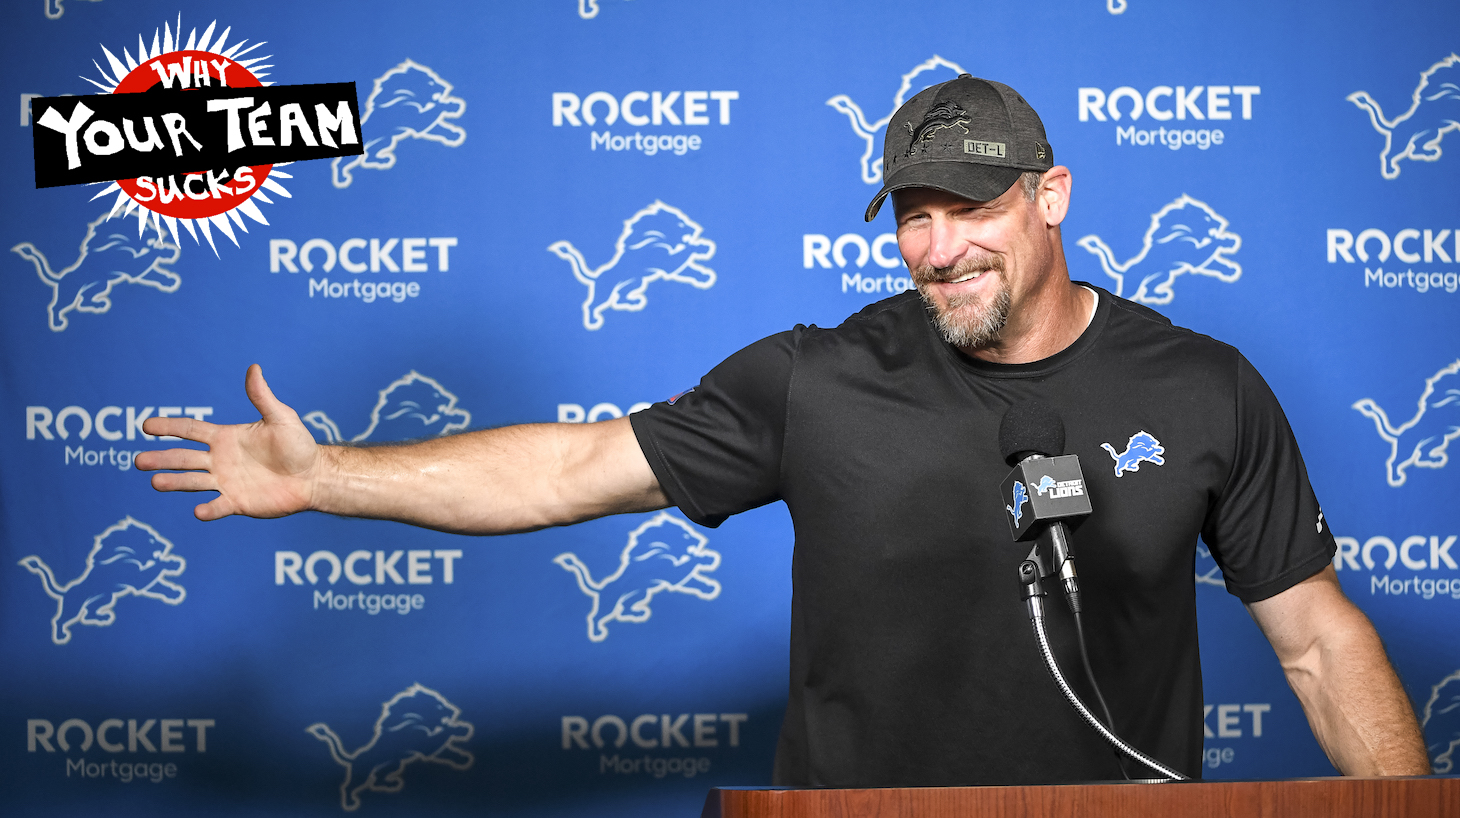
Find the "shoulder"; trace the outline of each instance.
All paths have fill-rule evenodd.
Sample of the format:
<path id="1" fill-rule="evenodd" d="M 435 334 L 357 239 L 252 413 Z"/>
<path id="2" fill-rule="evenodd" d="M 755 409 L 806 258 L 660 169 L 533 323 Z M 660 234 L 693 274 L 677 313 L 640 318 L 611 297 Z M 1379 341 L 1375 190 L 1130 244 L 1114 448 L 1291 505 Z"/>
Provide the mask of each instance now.
<path id="1" fill-rule="evenodd" d="M 801 355 L 819 358 L 864 354 L 882 358 L 905 356 L 926 346 L 931 337 L 926 310 L 916 291 L 910 291 L 869 304 L 834 328 L 798 327 L 792 331 L 798 341 Z"/>
<path id="2" fill-rule="evenodd" d="M 1111 306 L 1102 346 L 1139 365 L 1183 374 L 1190 378 L 1220 376 L 1224 382 L 1234 379 L 1243 359 L 1240 353 L 1234 346 L 1193 330 L 1173 324 L 1169 318 L 1150 308 L 1100 290 L 1101 298 L 1108 299 Z"/>

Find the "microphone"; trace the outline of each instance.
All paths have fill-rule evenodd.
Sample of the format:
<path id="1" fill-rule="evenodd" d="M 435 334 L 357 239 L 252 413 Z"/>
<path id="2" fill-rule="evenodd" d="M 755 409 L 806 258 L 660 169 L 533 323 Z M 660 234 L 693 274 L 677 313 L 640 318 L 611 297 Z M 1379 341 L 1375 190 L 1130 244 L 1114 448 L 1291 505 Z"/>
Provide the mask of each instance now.
<path id="1" fill-rule="evenodd" d="M 1082 607 L 1066 519 L 1075 525 L 1092 511 L 1077 455 L 1064 455 L 1065 433 L 1063 421 L 1053 408 L 1038 400 L 1012 405 L 1002 418 L 999 430 L 1000 451 L 1006 462 L 1014 467 L 1002 484 L 1011 533 L 1016 542 L 1035 541 L 1029 557 L 1038 567 L 1041 576 L 1059 575 L 1070 609 L 1078 615 Z M 1049 560 L 1045 561 L 1041 543 L 1047 544 Z"/>

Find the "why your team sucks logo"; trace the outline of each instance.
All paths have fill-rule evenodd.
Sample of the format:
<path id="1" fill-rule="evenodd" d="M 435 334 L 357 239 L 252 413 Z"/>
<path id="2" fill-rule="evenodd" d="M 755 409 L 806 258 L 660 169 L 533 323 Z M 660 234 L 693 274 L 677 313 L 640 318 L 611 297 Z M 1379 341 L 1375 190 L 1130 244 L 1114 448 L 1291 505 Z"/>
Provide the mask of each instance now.
<path id="1" fill-rule="evenodd" d="M 892 117 L 905 101 L 924 89 L 966 73 L 962 67 L 935 54 L 902 76 L 900 85 L 885 116 L 870 122 L 862 108 L 847 95 L 839 94 L 827 100 L 826 104 L 846 116 L 855 135 L 864 142 L 864 150 L 860 159 L 862 181 L 868 184 L 881 184 L 883 171 L 881 154 L 886 130 Z"/>
<path id="2" fill-rule="evenodd" d="M 617 570 L 595 581 L 587 565 L 573 552 L 563 553 L 554 558 L 554 562 L 574 575 L 580 590 L 592 600 L 587 619 L 588 638 L 594 642 L 603 642 L 609 635 L 607 624 L 612 621 L 646 623 L 652 615 L 651 605 L 655 596 L 662 592 L 685 594 L 708 600 L 715 600 L 721 592 L 720 582 L 706 575 L 720 567 L 721 554 L 706 547 L 709 540 L 686 522 L 665 512 L 660 512 L 629 533 L 627 544 L 621 552 Z"/>
<path id="3" fill-rule="evenodd" d="M 650 284 L 661 280 L 683 283 L 702 290 L 711 288 L 717 280 L 717 272 L 701 263 L 715 256 L 716 243 L 702 236 L 703 227 L 678 208 L 657 200 L 627 219 L 616 242 L 614 255 L 598 268 L 592 268 L 578 249 L 567 240 L 554 242 L 547 249 L 569 263 L 575 278 L 587 288 L 587 296 L 581 305 L 585 329 L 598 330 L 604 325 L 604 313 L 608 310 L 638 312 L 648 306 L 647 291 Z"/>
<path id="4" fill-rule="evenodd" d="M 1391 447 L 1385 463 L 1388 483 L 1392 488 L 1404 485 L 1407 479 L 1406 470 L 1411 466 L 1433 469 L 1443 468 L 1448 462 L 1447 448 L 1460 434 L 1460 358 L 1426 379 L 1417 402 L 1418 410 L 1410 419 L 1396 425 L 1390 419 L 1386 411 L 1370 398 L 1359 399 L 1351 407 L 1372 420 L 1380 437 Z"/>
<path id="5" fill-rule="evenodd" d="M 413 370 L 380 390 L 366 429 L 347 440 L 351 442 L 374 442 L 399 441 L 450 434 L 467 428 L 471 420 L 470 412 L 457 406 L 458 398 L 435 380 Z M 324 443 L 338 443 L 346 440 L 336 423 L 323 411 L 311 411 L 301 418 L 318 441 Z"/>
<path id="6" fill-rule="evenodd" d="M 57 646 L 70 643 L 74 625 L 111 626 L 116 620 L 116 605 L 123 597 L 132 596 L 156 600 L 174 606 L 184 601 L 186 590 L 173 580 L 185 571 L 187 561 L 172 552 L 173 544 L 148 525 L 128 516 L 94 537 L 92 547 L 85 560 L 85 567 L 79 576 L 63 584 L 57 580 L 52 568 L 37 555 L 26 556 L 18 564 L 40 577 L 47 595 L 56 600 L 56 612 L 51 621 L 51 639 Z"/>
<path id="7" fill-rule="evenodd" d="M 121 219 L 108 223 L 108 213 L 87 224 L 76 260 L 61 270 L 54 270 L 46 255 L 30 242 L 22 242 L 11 248 L 12 252 L 32 263 L 39 280 L 53 292 L 47 308 L 48 325 L 53 332 L 63 332 L 70 324 L 68 313 L 75 311 L 93 314 L 107 313 L 113 307 L 112 294 L 117 285 L 129 284 L 140 285 L 165 293 L 175 292 L 181 284 L 181 277 L 170 268 L 180 258 L 181 250 L 178 244 L 168 240 L 158 227 L 140 223 L 136 236 Z"/>
<path id="8" fill-rule="evenodd" d="M 1118 453 L 1110 443 L 1102 443 L 1101 447 L 1113 458 L 1115 477 L 1121 477 L 1124 473 L 1139 471 L 1141 462 L 1149 462 L 1157 466 L 1164 465 L 1165 447 L 1153 436 L 1143 430 L 1129 437 L 1125 450 Z"/>
<path id="9" fill-rule="evenodd" d="M 1368 92 L 1361 90 L 1349 94 L 1346 99 L 1368 114 L 1372 128 L 1384 137 L 1384 146 L 1380 153 L 1381 174 L 1384 179 L 1397 179 L 1401 171 L 1399 163 L 1404 160 L 1435 162 L 1442 156 L 1441 141 L 1446 133 L 1460 129 L 1460 55 L 1452 53 L 1422 72 L 1411 96 L 1411 104 L 1408 110 L 1392 119 L 1386 118 L 1380 105 Z"/>
<path id="10" fill-rule="evenodd" d="M 346 770 L 340 788 L 340 804 L 345 811 L 352 812 L 360 808 L 362 792 L 398 793 L 404 788 L 406 767 L 417 762 L 440 764 L 459 771 L 470 769 L 476 758 L 462 746 L 473 736 L 474 724 L 460 719 L 461 709 L 436 691 L 417 683 L 396 694 L 383 704 L 369 741 L 352 751 L 347 751 L 338 735 L 325 723 L 315 723 L 306 728 L 306 732 L 328 745 L 332 759 Z"/>
<path id="11" fill-rule="evenodd" d="M 454 86 L 428 67 L 407 59 L 374 80 L 372 91 L 365 104 L 360 120 L 365 149 L 363 155 L 335 158 L 332 163 L 332 184 L 339 189 L 350 186 L 354 179 L 352 171 L 357 168 L 388 170 L 396 165 L 398 147 L 406 140 L 426 140 L 453 148 L 462 145 L 467 135 L 466 130 L 454 122 L 464 114 L 467 102 L 451 94 Z"/>
<path id="12" fill-rule="evenodd" d="M 1241 236 L 1228 230 L 1229 221 L 1203 202 L 1184 194 L 1153 213 L 1139 253 L 1122 262 L 1117 260 L 1114 252 L 1099 236 L 1092 234 L 1078 239 L 1077 244 L 1098 258 L 1105 273 L 1115 281 L 1115 293 L 1140 303 L 1161 305 L 1171 303 L 1175 294 L 1172 287 L 1179 276 L 1187 274 L 1208 276 L 1225 283 L 1235 282 L 1241 275 L 1242 267 L 1230 258 L 1241 246 Z M 1126 293 L 1127 283 L 1135 283 L 1134 291 Z"/>

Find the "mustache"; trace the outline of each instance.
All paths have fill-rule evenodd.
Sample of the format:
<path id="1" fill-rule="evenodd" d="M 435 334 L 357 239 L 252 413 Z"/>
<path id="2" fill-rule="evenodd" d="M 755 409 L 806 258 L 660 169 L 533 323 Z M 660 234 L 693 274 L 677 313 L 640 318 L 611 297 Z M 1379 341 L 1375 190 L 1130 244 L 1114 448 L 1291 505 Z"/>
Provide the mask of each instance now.
<path id="1" fill-rule="evenodd" d="M 989 253 L 981 253 L 974 255 L 966 256 L 950 267 L 935 267 L 929 264 L 922 265 L 911 271 L 913 282 L 918 285 L 955 280 L 971 273 L 985 271 L 1004 272 L 1004 261 L 1001 255 Z"/>

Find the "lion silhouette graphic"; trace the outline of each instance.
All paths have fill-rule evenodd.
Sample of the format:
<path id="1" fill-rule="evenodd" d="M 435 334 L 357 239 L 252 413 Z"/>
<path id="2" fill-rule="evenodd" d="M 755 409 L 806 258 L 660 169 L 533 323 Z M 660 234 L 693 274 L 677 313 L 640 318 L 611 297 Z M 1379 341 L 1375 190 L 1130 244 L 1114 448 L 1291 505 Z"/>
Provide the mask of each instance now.
<path id="1" fill-rule="evenodd" d="M 595 582 L 587 566 L 572 552 L 564 553 L 554 558 L 554 562 L 574 575 L 580 590 L 592 600 L 587 619 L 588 639 L 602 643 L 608 636 L 607 624 L 611 621 L 642 623 L 650 619 L 653 596 L 664 591 L 687 594 L 711 601 L 719 596 L 722 587 L 718 581 L 704 575 L 718 568 L 722 555 L 706 547 L 708 540 L 687 523 L 665 512 L 660 512 L 632 531 L 621 554 L 617 571 Z"/>
<path id="2" fill-rule="evenodd" d="M 1387 481 L 1392 488 L 1402 486 L 1407 481 L 1406 470 L 1411 466 L 1434 469 L 1444 467 L 1448 461 L 1447 446 L 1460 435 L 1460 358 L 1428 378 L 1417 402 L 1419 411 L 1410 419 L 1395 427 L 1385 411 L 1371 398 L 1362 398 L 1350 406 L 1372 420 L 1380 437 L 1390 445 L 1390 454 L 1386 461 Z"/>
<path id="3" fill-rule="evenodd" d="M 1225 582 L 1221 571 L 1209 549 L 1205 544 L 1199 542 L 1196 549 L 1194 578 L 1197 585 L 1211 585 L 1225 588 Z"/>
<path id="4" fill-rule="evenodd" d="M 1152 304 L 1169 304 L 1174 297 L 1173 283 L 1182 274 L 1198 274 L 1213 277 L 1225 283 L 1237 281 L 1242 271 L 1240 265 L 1228 258 L 1240 249 L 1242 237 L 1228 230 L 1229 222 L 1205 203 L 1184 194 L 1153 214 L 1139 253 L 1124 262 L 1116 261 L 1114 253 L 1099 236 L 1091 234 L 1079 239 L 1076 243 L 1098 258 L 1105 273 L 1116 281 L 1115 292 L 1137 302 Z M 1128 296 L 1123 292 L 1126 282 L 1133 279 L 1140 281 L 1134 292 Z"/>
<path id="5" fill-rule="evenodd" d="M 180 604 L 186 597 L 185 589 L 171 580 L 185 571 L 187 561 L 172 552 L 173 544 L 148 525 L 128 516 L 94 537 L 94 543 L 85 560 L 85 568 L 79 576 L 63 585 L 58 582 L 52 570 L 39 556 L 31 555 L 20 560 L 18 564 L 40 577 L 47 594 L 57 601 L 56 615 L 51 620 L 52 640 L 57 646 L 71 642 L 73 625 L 108 626 L 116 622 L 115 606 L 122 597 L 131 596 L 155 599 L 170 605 Z"/>
<path id="6" fill-rule="evenodd" d="M 346 812 L 359 809 L 361 791 L 396 793 L 404 787 L 403 775 L 407 766 L 419 761 L 441 764 L 460 771 L 468 770 L 474 764 L 474 755 L 461 746 L 473 736 L 474 725 L 460 719 L 461 710 L 436 691 L 416 682 L 384 703 L 370 740 L 352 752 L 345 750 L 342 741 L 326 723 L 315 723 L 306 728 L 306 732 L 328 745 L 332 759 L 346 770 L 340 789 L 341 806 Z"/>
<path id="7" fill-rule="evenodd" d="M 1422 709 L 1421 724 L 1435 774 L 1447 775 L 1455 772 L 1455 750 L 1460 747 L 1460 669 L 1447 676 L 1432 688 L 1432 693 Z"/>
<path id="8" fill-rule="evenodd" d="M 467 134 L 463 128 L 451 121 L 460 118 L 466 110 L 466 101 L 451 94 L 453 86 L 430 68 L 407 59 L 375 80 L 361 117 L 361 128 L 365 151 L 359 156 L 335 158 L 332 163 L 332 184 L 338 188 L 347 188 L 353 181 L 352 170 L 359 167 L 381 170 L 391 169 L 397 161 L 396 149 L 405 139 L 425 139 L 450 147 L 457 147 L 463 143 Z"/>
<path id="9" fill-rule="evenodd" d="M 1122 452 L 1117 452 L 1110 443 L 1102 443 L 1101 447 L 1113 458 L 1115 477 L 1120 477 L 1126 472 L 1138 472 L 1141 462 L 1150 462 L 1157 466 L 1164 465 L 1165 448 L 1155 437 L 1142 430 L 1129 438 L 1126 449 Z"/>
<path id="10" fill-rule="evenodd" d="M 156 235 L 143 238 L 127 234 L 119 222 L 111 232 L 101 232 L 111 214 L 104 214 L 88 224 L 76 261 L 58 272 L 53 270 L 46 256 L 30 242 L 23 242 L 11 247 L 12 252 L 33 263 L 40 280 L 53 291 L 47 310 L 50 329 L 56 332 L 64 331 L 69 325 L 68 313 L 74 310 L 96 314 L 107 313 L 112 307 L 111 292 L 119 283 L 143 285 L 167 293 L 175 292 L 181 284 L 180 276 L 168 268 L 180 258 L 180 247 L 166 238 L 158 227 L 152 228 Z"/>
<path id="11" fill-rule="evenodd" d="M 924 89 L 966 73 L 961 66 L 935 55 L 902 76 L 899 88 L 894 96 L 891 108 L 886 115 L 875 121 L 869 122 L 861 107 L 845 94 L 837 95 L 827 100 L 826 104 L 846 116 L 855 135 L 864 142 L 864 150 L 860 158 L 861 178 L 866 184 L 880 184 L 882 180 L 882 159 L 880 155 L 886 129 L 892 117 L 907 99 Z"/>
<path id="12" fill-rule="evenodd" d="M 63 0 L 43 0 L 44 4 L 44 12 L 47 19 L 58 19 L 64 16 L 65 11 L 63 3 Z M 90 2 L 100 2 L 100 0 L 87 0 Z"/>
<path id="13" fill-rule="evenodd" d="M 703 227 L 677 208 L 657 200 L 625 221 L 612 258 L 597 268 L 591 268 L 580 251 L 567 241 L 559 241 L 549 245 L 548 250 L 569 263 L 576 279 L 587 287 L 588 292 L 582 306 L 585 329 L 598 330 L 604 325 L 604 312 L 610 309 L 630 312 L 643 310 L 647 305 L 646 291 L 651 282 L 666 280 L 689 284 L 698 289 L 709 289 L 716 282 L 716 272 L 700 263 L 713 257 L 716 247 L 715 242 L 702 237 Z M 607 272 L 613 284 L 609 286 L 601 279 Z"/>
<path id="14" fill-rule="evenodd" d="M 390 442 L 445 435 L 468 428 L 471 418 L 470 412 L 457 407 L 457 397 L 435 380 L 412 370 L 380 391 L 377 402 L 370 415 L 370 423 L 365 430 L 351 438 L 350 442 Z M 303 416 L 303 420 L 320 443 L 339 443 L 345 440 L 336 423 L 323 411 L 312 411 Z"/>
<path id="15" fill-rule="evenodd" d="M 1384 146 L 1380 154 L 1381 174 L 1385 179 L 1396 179 L 1400 174 L 1399 162 L 1404 159 L 1433 162 L 1441 157 L 1440 143 L 1446 133 L 1460 129 L 1460 66 L 1460 55 L 1452 53 L 1423 72 L 1411 96 L 1411 105 L 1407 111 L 1391 120 L 1386 118 L 1379 104 L 1364 90 L 1353 92 L 1345 98 L 1368 114 L 1372 127 L 1385 138 Z"/>

